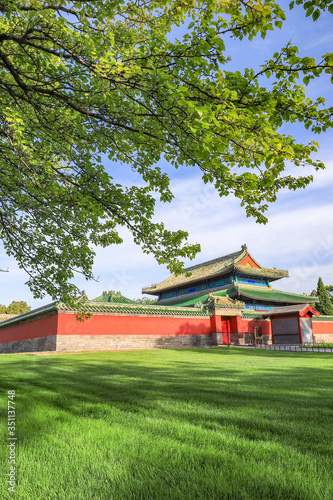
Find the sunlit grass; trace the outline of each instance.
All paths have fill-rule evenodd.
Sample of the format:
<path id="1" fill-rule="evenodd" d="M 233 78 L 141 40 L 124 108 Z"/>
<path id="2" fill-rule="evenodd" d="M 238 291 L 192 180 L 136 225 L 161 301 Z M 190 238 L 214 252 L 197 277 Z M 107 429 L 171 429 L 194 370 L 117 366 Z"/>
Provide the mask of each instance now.
<path id="1" fill-rule="evenodd" d="M 17 485 L 15 495 L 7 492 L 6 478 L 2 480 L 0 494 L 1 499 L 174 499 L 275 499 L 328 500 L 333 498 L 332 418 L 333 402 L 333 355 L 322 353 L 291 353 L 268 351 L 219 348 L 215 349 L 170 350 L 39 356 L 31 355 L 1 355 L 0 362 L 2 388 L 1 409 L 4 443 L 6 439 L 7 407 L 7 390 L 16 390 L 17 421 Z M 7 450 L 5 445 L 2 449 L 2 479 L 7 472 Z"/>

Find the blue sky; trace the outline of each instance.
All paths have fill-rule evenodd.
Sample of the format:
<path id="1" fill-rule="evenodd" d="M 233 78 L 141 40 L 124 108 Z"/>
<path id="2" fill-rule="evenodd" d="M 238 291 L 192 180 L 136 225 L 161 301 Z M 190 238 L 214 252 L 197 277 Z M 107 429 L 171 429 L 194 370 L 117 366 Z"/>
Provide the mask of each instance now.
<path id="1" fill-rule="evenodd" d="M 201 243 L 201 252 L 194 261 L 185 263 L 191 265 L 239 250 L 242 244 L 246 243 L 251 254 L 263 266 L 289 270 L 290 277 L 273 284 L 277 288 L 292 292 L 309 293 L 315 288 L 319 275 L 326 284 L 333 284 L 333 132 L 329 131 L 318 137 L 298 126 L 283 129 L 284 133 L 294 134 L 299 141 L 306 142 L 314 138 L 320 145 L 318 156 L 326 165 L 326 170 L 314 173 L 315 181 L 304 190 L 294 192 L 282 191 L 276 203 L 271 206 L 268 213 L 269 222 L 265 225 L 259 225 L 245 216 L 244 210 L 239 206 L 239 201 L 232 197 L 219 198 L 212 186 L 203 184 L 198 170 L 191 168 L 172 169 L 167 163 L 161 163 L 162 168 L 169 173 L 175 198 L 171 204 L 157 204 L 156 219 L 164 221 L 167 228 L 189 231 L 189 241 Z M 329 14 L 321 16 L 317 22 L 305 18 L 305 13 L 300 7 L 291 12 L 287 11 L 288 2 L 280 2 L 286 11 L 287 20 L 282 29 L 270 32 L 265 40 L 259 38 L 250 42 L 231 41 L 226 43 L 227 52 L 232 58 L 231 69 L 242 69 L 246 67 L 258 67 L 277 50 L 289 41 L 299 46 L 301 55 L 319 56 L 333 50 L 333 17 Z M 120 233 L 124 238 L 124 244 L 104 249 L 97 249 L 94 272 L 99 278 L 99 282 L 87 282 L 79 275 L 74 282 L 92 298 L 98 296 L 104 290 L 119 290 L 129 298 L 140 298 L 142 287 L 164 280 L 169 273 L 165 266 L 159 266 L 151 256 L 143 254 L 138 246 L 134 244 L 126 230 L 121 229 Z M 12 258 L 8 257 L 0 246 L 1 267 L 10 271 L 1 275 L 0 303 L 8 305 L 12 300 L 24 300 L 34 308 L 51 301 L 49 296 L 42 300 L 35 300 L 25 282 L 28 278 Z M 333 89 L 328 76 L 308 85 L 308 97 L 324 96 L 328 105 L 333 105 Z M 139 178 L 123 167 L 107 164 L 107 170 L 125 183 L 138 182 Z"/>

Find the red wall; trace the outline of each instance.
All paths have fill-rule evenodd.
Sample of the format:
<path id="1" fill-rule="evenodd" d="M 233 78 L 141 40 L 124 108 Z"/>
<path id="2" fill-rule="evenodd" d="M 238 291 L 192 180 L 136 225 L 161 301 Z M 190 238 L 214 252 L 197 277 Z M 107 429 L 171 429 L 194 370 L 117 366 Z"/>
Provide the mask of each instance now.
<path id="1" fill-rule="evenodd" d="M 210 317 L 203 318 L 189 317 L 173 317 L 131 316 L 113 316 L 95 315 L 91 318 L 82 322 L 78 322 L 73 314 L 58 314 L 58 335 L 151 335 L 183 335 L 210 334 L 211 330 Z"/>
<path id="2" fill-rule="evenodd" d="M 323 321 L 322 322 L 318 321 L 314 321 L 312 322 L 313 328 L 313 334 L 333 334 L 333 322 Z"/>
<path id="3" fill-rule="evenodd" d="M 91 318 L 83 322 L 78 322 L 73 314 L 58 313 L 50 316 L 0 330 L 0 343 L 43 337 L 54 335 L 157 335 L 163 336 L 180 335 L 208 335 L 212 332 L 224 332 L 223 341 L 227 343 L 227 338 L 225 320 L 221 321 L 221 316 L 205 317 L 174 317 L 162 316 L 158 317 L 150 316 L 125 316 L 95 315 Z M 266 320 L 244 319 L 240 317 L 229 317 L 230 332 L 243 333 L 253 332 L 256 326 L 260 326 L 264 335 L 272 335 L 271 322 Z M 333 334 L 333 322 L 323 322 L 313 321 L 313 334 Z"/>
<path id="4" fill-rule="evenodd" d="M 3 330 L 0 330 L 0 343 L 22 340 L 33 338 L 37 338 L 49 336 L 56 335 L 57 331 L 57 314 L 54 315 L 38 319 L 18 325 L 14 325 Z"/>
<path id="5" fill-rule="evenodd" d="M 271 335 L 272 333 L 271 326 L 271 322 L 266 320 L 243 319 L 242 317 L 232 317 L 230 320 L 231 331 L 241 333 L 253 333 L 256 326 L 261 327 L 263 335 Z"/>
<path id="6" fill-rule="evenodd" d="M 221 316 L 217 315 L 213 315 L 210 319 L 211 325 L 211 332 L 217 333 L 218 332 L 222 332 L 222 325 Z"/>

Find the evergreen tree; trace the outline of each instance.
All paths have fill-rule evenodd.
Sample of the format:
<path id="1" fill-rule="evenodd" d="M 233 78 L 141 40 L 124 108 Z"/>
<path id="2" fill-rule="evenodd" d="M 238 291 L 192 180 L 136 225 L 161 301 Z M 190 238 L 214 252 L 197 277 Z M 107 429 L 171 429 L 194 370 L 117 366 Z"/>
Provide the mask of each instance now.
<path id="1" fill-rule="evenodd" d="M 321 278 L 319 277 L 317 288 L 317 296 L 319 300 L 320 301 L 316 304 L 316 308 L 320 314 L 325 315 L 333 315 L 333 306 L 331 302 L 326 289 Z"/>
<path id="2" fill-rule="evenodd" d="M 330 300 L 333 305 L 333 285 L 328 285 L 326 286 L 325 287 L 325 288 L 328 294 Z"/>

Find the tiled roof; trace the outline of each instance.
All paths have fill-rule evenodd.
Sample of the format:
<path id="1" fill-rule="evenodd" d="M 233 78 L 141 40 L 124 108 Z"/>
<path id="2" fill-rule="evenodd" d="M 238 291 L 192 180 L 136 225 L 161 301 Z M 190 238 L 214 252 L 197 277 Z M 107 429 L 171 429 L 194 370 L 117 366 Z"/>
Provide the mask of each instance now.
<path id="1" fill-rule="evenodd" d="M 234 299 L 231 299 L 228 295 L 224 296 L 217 295 L 216 293 L 210 293 L 205 303 L 205 304 L 210 305 L 218 306 L 219 308 L 238 309 L 242 309 L 245 307 L 245 303 Z"/>
<path id="2" fill-rule="evenodd" d="M 255 319 L 253 318 L 260 320 L 258 319 L 263 319 L 262 315 L 256 311 L 248 310 L 243 310 L 242 313 L 242 318 L 248 318 Z"/>
<path id="3" fill-rule="evenodd" d="M 262 314 L 264 318 L 265 317 L 275 316 L 283 314 L 304 313 L 308 312 L 314 315 L 318 315 L 319 317 L 319 313 L 312 308 L 309 304 L 296 304 L 294 305 L 278 307 L 271 308 L 270 310 Z"/>
<path id="4" fill-rule="evenodd" d="M 179 307 L 151 305 L 132 304 L 98 303 L 88 302 L 85 306 L 85 313 L 126 314 L 162 315 L 163 316 L 167 315 L 190 316 L 198 316 L 207 315 L 208 313 L 198 308 Z M 61 303 L 57 305 L 59 310 L 68 311 L 72 311 L 69 307 Z"/>
<path id="5" fill-rule="evenodd" d="M 120 314 L 139 315 L 164 316 L 209 316 L 209 312 L 200 308 L 188 307 L 169 307 L 153 305 L 149 305 L 118 303 L 108 303 L 98 302 L 94 303 L 89 301 L 85 304 L 84 313 L 103 313 L 107 315 Z M 0 322 L 0 330 L 4 329 L 13 324 L 32 320 L 47 313 L 58 311 L 68 311 L 74 314 L 78 311 L 74 311 L 69 307 L 66 304 L 53 302 L 39 308 L 15 317 L 4 322 Z"/>
<path id="6" fill-rule="evenodd" d="M 245 275 L 265 277 L 273 280 L 288 276 L 288 271 L 273 269 L 251 267 L 238 264 L 248 255 L 253 259 L 248 252 L 246 246 L 243 246 L 241 250 L 225 256 L 190 267 L 185 269 L 183 273 L 179 275 L 172 275 L 162 282 L 142 289 L 142 292 L 154 295 L 156 295 L 160 292 L 203 280 L 224 275 L 231 272 L 236 271 Z M 187 272 L 192 274 L 186 277 Z"/>
<path id="7" fill-rule="evenodd" d="M 291 293 L 273 289 L 269 287 L 263 287 L 246 285 L 242 285 L 238 284 L 237 286 L 234 286 L 234 292 L 230 289 L 229 293 L 232 297 L 236 295 L 239 297 L 246 297 L 262 301 L 266 301 L 294 303 L 315 303 L 318 299 L 315 297 L 296 294 Z"/>
<path id="8" fill-rule="evenodd" d="M 318 300 L 316 297 L 300 295 L 273 289 L 270 287 L 255 286 L 239 284 L 232 284 L 226 289 L 208 294 L 207 293 L 203 295 L 190 300 L 174 302 L 171 306 L 190 306 L 198 303 L 202 303 L 206 301 L 210 295 L 224 297 L 228 296 L 234 299 L 238 298 L 239 299 L 249 298 L 261 301 L 289 303 L 294 304 L 303 304 L 314 303 Z"/>
<path id="9" fill-rule="evenodd" d="M 123 296 L 118 290 L 118 292 L 112 291 L 103 291 L 102 295 L 89 301 L 91 304 L 91 302 L 96 303 L 96 302 L 101 303 L 122 303 L 133 304 L 137 303 L 135 301 Z"/>
<path id="10" fill-rule="evenodd" d="M 235 271 L 251 276 L 255 276 L 266 277 L 266 278 L 274 280 L 275 279 L 279 279 L 284 277 L 288 277 L 289 274 L 287 270 L 283 270 L 263 268 L 258 268 L 246 266 L 238 265 L 236 264 L 232 267 L 234 267 Z"/>
<path id="11" fill-rule="evenodd" d="M 172 306 L 189 306 L 197 303 L 201 303 L 208 299 L 208 298 L 210 294 L 208 293 L 207 295 L 207 293 L 203 295 L 193 299 L 184 301 L 181 301 L 181 298 L 178 302 L 174 302 L 173 301 Z M 214 292 L 213 295 L 220 296 L 222 297 L 227 295 L 228 290 L 226 289 L 218 292 Z"/>
<path id="12" fill-rule="evenodd" d="M 317 321 L 321 322 L 325 321 L 329 322 L 333 322 L 333 316 L 326 316 L 320 315 L 319 317 L 315 317 L 315 315 L 312 319 L 312 321 Z"/>
<path id="13" fill-rule="evenodd" d="M 46 305 L 35 309 L 31 311 L 16 316 L 0 323 L 0 330 L 7 327 L 7 325 L 11 325 L 13 323 L 24 321 L 27 319 L 31 319 L 34 317 L 41 316 L 47 313 L 58 310 L 57 309 L 57 305 L 56 301 Z"/>
<path id="14" fill-rule="evenodd" d="M 223 256 L 219 258 L 202 263 L 185 269 L 183 273 L 179 275 L 172 275 L 162 282 L 158 284 L 143 288 L 142 293 L 151 293 L 153 294 L 163 290 L 186 284 L 220 274 L 224 270 L 230 267 L 233 262 L 241 257 L 245 257 L 247 251 L 243 249 L 237 252 Z M 190 272 L 192 276 L 187 276 L 185 275 Z"/>

